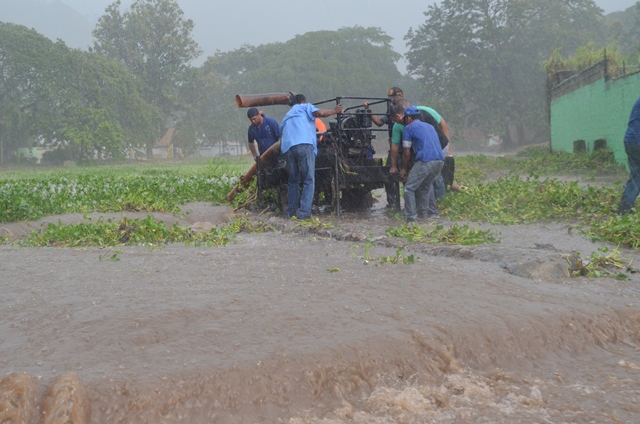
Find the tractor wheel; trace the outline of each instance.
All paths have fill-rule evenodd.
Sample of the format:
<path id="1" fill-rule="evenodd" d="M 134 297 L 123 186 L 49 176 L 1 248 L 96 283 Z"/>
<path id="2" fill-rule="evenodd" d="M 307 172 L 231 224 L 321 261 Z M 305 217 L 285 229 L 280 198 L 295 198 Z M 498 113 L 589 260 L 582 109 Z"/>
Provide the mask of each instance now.
<path id="1" fill-rule="evenodd" d="M 362 211 L 370 209 L 373 205 L 373 198 L 371 190 L 363 188 L 352 188 L 348 189 L 343 189 L 341 195 L 341 206 L 345 209 L 351 211 Z"/>

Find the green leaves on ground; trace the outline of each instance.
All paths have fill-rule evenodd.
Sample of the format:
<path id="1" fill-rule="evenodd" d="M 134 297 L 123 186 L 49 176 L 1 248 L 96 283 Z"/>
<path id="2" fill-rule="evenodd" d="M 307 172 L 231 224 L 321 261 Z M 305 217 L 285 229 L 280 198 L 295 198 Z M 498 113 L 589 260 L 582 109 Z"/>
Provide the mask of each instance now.
<path id="1" fill-rule="evenodd" d="M 461 220 L 478 221 L 504 225 L 532 223 L 537 221 L 579 219 L 588 223 L 594 220 L 601 220 L 603 215 L 610 216 L 619 199 L 619 192 L 611 188 L 581 187 L 577 181 L 563 182 L 553 179 L 542 180 L 536 176 L 521 179 L 517 174 L 500 178 L 493 182 L 471 186 L 465 194 L 446 196 L 439 209 L 453 220 Z"/>
<path id="2" fill-rule="evenodd" d="M 587 228 L 582 231 L 585 235 L 594 241 L 609 241 L 627 247 L 640 248 L 640 217 L 636 211 L 622 216 L 616 215 L 602 221 L 592 221 Z"/>
<path id="3" fill-rule="evenodd" d="M 607 175 L 607 176 L 626 177 L 628 174 L 627 170 L 616 162 L 612 151 L 608 149 L 598 149 L 593 154 L 560 152 L 550 153 L 548 146 L 538 146 L 526 149 L 513 156 L 498 156 L 472 155 L 456 157 L 456 180 L 468 185 L 483 181 L 492 174 L 499 173 L 507 173 L 544 176 L 560 176 L 590 178 Z"/>
<path id="4" fill-rule="evenodd" d="M 102 212 L 139 211 L 180 212 L 179 205 L 191 202 L 203 201 L 221 204 L 225 202 L 224 197 L 238 180 L 234 175 L 239 174 L 239 166 L 221 161 L 210 161 L 197 164 L 174 166 L 130 166 L 86 169 L 81 171 L 65 171 L 43 172 L 34 177 L 23 177 L 0 179 L 0 222 L 35 220 L 47 215 L 75 213 Z"/>
<path id="5" fill-rule="evenodd" d="M 631 266 L 632 260 L 620 257 L 618 248 L 613 249 L 610 253 L 607 247 L 598 249 L 602 254 L 593 252 L 590 257 L 585 259 L 581 257 L 580 253 L 578 252 L 567 259 L 568 264 L 567 272 L 568 276 L 573 277 L 583 276 L 590 277 L 613 277 L 620 280 L 628 280 L 628 275 L 621 271 L 632 273 L 637 272 Z"/>
<path id="6" fill-rule="evenodd" d="M 387 229 L 386 236 L 403 238 L 410 242 L 435 243 L 440 243 L 462 245 L 477 245 L 489 243 L 500 243 L 495 233 L 489 230 L 485 231 L 471 228 L 467 225 L 461 225 L 455 224 L 451 227 L 447 228 L 442 225 L 433 225 L 425 226 L 413 224 L 414 225 L 404 225 Z"/>
<path id="7" fill-rule="evenodd" d="M 356 245 L 352 247 L 357 248 L 362 247 L 364 250 L 364 256 L 362 257 L 354 253 L 353 255 L 362 260 L 364 264 L 373 264 L 376 266 L 386 264 L 414 264 L 417 260 L 413 254 L 405 255 L 405 251 L 403 247 L 398 247 L 395 252 L 395 255 L 391 256 L 372 257 L 370 251 L 373 246 L 374 248 L 374 243 L 367 239 L 362 246 Z"/>
<path id="8" fill-rule="evenodd" d="M 158 222 L 151 216 L 141 219 L 128 219 L 126 216 L 117 221 L 109 219 L 105 222 L 101 219 L 96 222 L 90 220 L 73 225 L 56 224 L 50 223 L 44 231 L 32 231 L 30 235 L 18 244 L 22 246 L 38 247 L 45 246 L 70 247 L 87 246 L 151 245 L 158 245 L 170 243 L 183 243 L 190 245 L 223 246 L 232 241 L 236 234 L 242 231 L 253 232 L 261 232 L 273 230 L 270 226 L 260 223 L 253 223 L 245 219 L 241 218 L 225 226 L 215 227 L 208 231 L 194 231 L 187 227 L 183 227 L 177 224 L 167 228 L 163 222 Z M 117 260 L 117 256 L 110 259 Z"/>

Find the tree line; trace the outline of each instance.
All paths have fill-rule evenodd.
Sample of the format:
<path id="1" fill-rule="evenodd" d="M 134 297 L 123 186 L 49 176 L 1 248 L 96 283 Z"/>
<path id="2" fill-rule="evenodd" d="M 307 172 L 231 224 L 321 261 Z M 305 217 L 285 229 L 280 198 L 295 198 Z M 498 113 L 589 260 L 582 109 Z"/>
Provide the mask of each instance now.
<path id="1" fill-rule="evenodd" d="M 118 0 L 107 8 L 93 32 L 94 42 L 89 52 L 69 48 L 61 41 L 53 42 L 34 31 L 18 25 L 0 22 L 0 165 L 19 158 L 17 149 L 40 143 L 53 147 L 46 158 L 52 164 L 66 159 L 90 163 L 98 158 L 121 160 L 128 148 L 150 149 L 169 126 L 175 127 L 174 143 L 187 152 L 225 140 L 243 140 L 248 122 L 243 112 L 235 106 L 234 97 L 237 93 L 301 92 L 314 101 L 340 96 L 384 96 L 389 86 L 400 85 L 412 102 L 428 105 L 442 113 L 458 135 L 466 128 L 502 136 L 509 143 L 514 132 L 533 131 L 543 136 L 547 132 L 544 61 L 552 54 L 570 54 L 586 43 L 605 45 L 618 42 L 628 61 L 636 60 L 640 43 L 640 1 L 635 5 L 633 19 L 626 17 L 627 23 L 607 22 L 593 0 L 444 0 L 427 8 L 423 25 L 406 31 L 408 74 L 403 76 L 396 67 L 401 56 L 391 48 L 391 38 L 379 28 L 349 27 L 333 31 L 309 32 L 287 41 L 256 46 L 246 45 L 230 52 L 217 52 L 198 67 L 189 64 L 202 53 L 192 36 L 194 26 L 174 0 L 137 0 L 124 12 Z M 285 106 L 275 106 L 268 111 L 278 119 L 287 111 Z"/>

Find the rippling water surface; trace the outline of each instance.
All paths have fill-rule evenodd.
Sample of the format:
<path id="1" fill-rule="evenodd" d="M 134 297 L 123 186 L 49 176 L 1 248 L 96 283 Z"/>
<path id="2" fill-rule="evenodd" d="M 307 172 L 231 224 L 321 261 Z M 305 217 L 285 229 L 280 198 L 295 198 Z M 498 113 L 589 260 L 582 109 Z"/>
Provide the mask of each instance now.
<path id="1" fill-rule="evenodd" d="M 606 279 L 546 281 L 521 278 L 505 273 L 496 263 L 421 255 L 415 264 L 382 264 L 380 258 L 397 256 L 396 250 L 346 242 L 272 233 L 242 236 L 237 244 L 222 248 L 171 246 L 156 249 L 129 247 L 116 254 L 120 261 L 104 260 L 108 251 L 97 249 L 36 249 L 0 248 L 0 374 L 25 373 L 33 377 L 37 414 L 53 382 L 62 374 L 74 372 L 85 387 L 93 423 L 612 423 L 640 423 L 640 319 L 637 284 Z M 11 392 L 6 379 L 0 395 Z"/>

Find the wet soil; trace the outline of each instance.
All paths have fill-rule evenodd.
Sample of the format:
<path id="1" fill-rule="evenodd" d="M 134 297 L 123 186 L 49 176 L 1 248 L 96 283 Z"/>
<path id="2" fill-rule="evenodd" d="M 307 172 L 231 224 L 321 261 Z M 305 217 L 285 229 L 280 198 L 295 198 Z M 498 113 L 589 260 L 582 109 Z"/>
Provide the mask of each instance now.
<path id="1" fill-rule="evenodd" d="M 605 244 L 591 242 L 566 223 L 502 226 L 468 223 L 498 233 L 499 244 L 471 247 L 416 243 L 386 236 L 385 230 L 401 222 L 386 214 L 379 203 L 367 214 L 346 213 L 330 227 L 308 228 L 274 215 L 242 212 L 250 220 L 263 220 L 279 230 L 261 234 L 240 234 L 232 245 L 217 248 L 176 245 L 107 249 L 21 248 L 5 245 L 0 248 L 0 375 L 25 371 L 36 378 L 38 388 L 36 404 L 42 404 L 48 388 L 62 373 L 75 372 L 86 385 L 94 423 L 242 423 L 273 422 L 304 423 L 493 422 L 497 423 L 564 422 L 634 422 L 640 412 L 640 277 L 631 274 L 631 280 L 567 278 L 567 257 L 579 251 L 584 258 Z M 220 224 L 238 216 L 227 208 L 198 203 L 184 206 L 184 215 L 152 214 L 169 225 Z M 0 230 L 14 240 L 51 222 L 75 223 L 83 220 L 83 215 L 66 215 L 35 222 L 2 224 Z M 415 264 L 385 263 L 384 258 L 415 255 Z M 445 217 L 420 225 L 453 225 Z M 622 250 L 622 257 L 639 259 L 637 250 Z M 92 219 L 116 217 L 121 214 L 95 214 Z M 126 213 L 133 219 L 148 214 Z M 117 261 L 103 259 L 115 253 Z"/>

